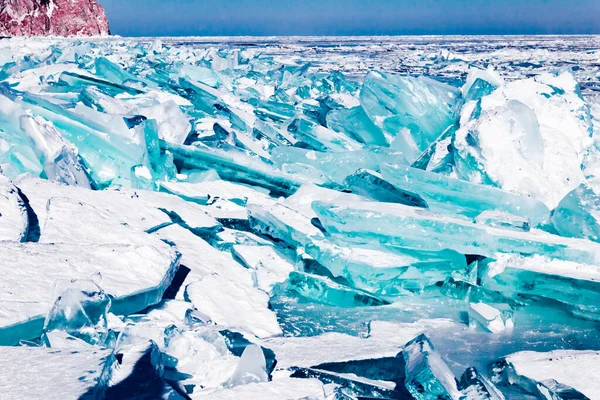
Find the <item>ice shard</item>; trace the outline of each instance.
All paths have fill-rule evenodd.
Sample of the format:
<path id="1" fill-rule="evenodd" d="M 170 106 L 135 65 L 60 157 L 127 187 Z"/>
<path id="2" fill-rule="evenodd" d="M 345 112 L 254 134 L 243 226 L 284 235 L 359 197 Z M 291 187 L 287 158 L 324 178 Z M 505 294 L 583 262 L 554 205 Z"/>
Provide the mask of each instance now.
<path id="1" fill-rule="evenodd" d="M 557 300 L 570 306 L 573 311 L 593 319 L 598 319 L 597 291 L 599 268 L 594 264 L 588 264 L 551 258 L 540 255 L 535 255 L 527 257 L 516 254 L 497 254 L 494 260 L 487 260 L 485 267 L 480 275 L 482 285 L 486 288 L 503 293 L 514 298 L 523 295 L 534 295 Z"/>
<path id="2" fill-rule="evenodd" d="M 457 386 L 457 382 L 456 378 L 429 340 L 424 334 L 415 338 L 404 347 L 402 353 L 406 363 L 406 378 L 405 385 L 415 399 L 448 399 L 457 400 L 461 398 L 461 394 Z"/>
<path id="3" fill-rule="evenodd" d="M 465 400 L 503 400 L 506 398 L 490 380 L 483 376 L 474 368 L 468 368 L 461 377 L 459 384 L 460 389 L 463 394 Z"/>
<path id="4" fill-rule="evenodd" d="M 286 290 L 308 300 L 341 307 L 379 306 L 389 304 L 388 301 L 378 298 L 366 292 L 363 292 L 332 281 L 324 277 L 295 271 L 290 273 L 287 285 Z"/>
<path id="5" fill-rule="evenodd" d="M 213 218 L 207 215 L 203 209 L 195 204 L 185 201 L 178 197 L 164 193 L 158 193 L 142 190 L 121 189 L 117 190 L 112 189 L 100 191 L 93 191 L 81 188 L 63 185 L 40 179 L 25 179 L 18 183 L 19 188 L 29 199 L 30 205 L 40 221 L 45 221 L 47 214 L 46 206 L 49 200 L 53 197 L 77 199 L 93 207 L 102 214 L 107 215 L 117 223 L 131 228 L 137 231 L 151 231 L 174 222 L 184 225 L 199 232 L 214 231 L 219 229 L 221 225 Z"/>
<path id="6" fill-rule="evenodd" d="M 584 238 L 598 242 L 600 239 L 600 226 L 598 220 L 599 216 L 600 199 L 592 187 L 582 184 L 566 195 L 558 205 L 552 214 L 552 224 L 562 236 L 580 238 Z"/>
<path id="7" fill-rule="evenodd" d="M 494 381 L 514 385 L 540 398 L 575 399 L 594 399 L 599 397 L 600 393 L 594 377 L 597 372 L 599 355 L 598 351 L 576 350 L 556 350 L 546 353 L 529 351 L 525 351 L 509 355 L 499 361 L 493 366 L 494 376 Z"/>
<path id="8" fill-rule="evenodd" d="M 449 248 L 464 254 L 476 254 L 492 257 L 497 253 L 543 254 L 548 257 L 589 264 L 597 263 L 600 256 L 600 248 L 594 243 L 586 240 L 565 238 L 536 230 L 525 232 L 492 228 L 475 224 L 465 219 L 434 214 L 428 211 L 391 203 L 375 203 L 339 200 L 334 204 L 323 202 L 314 202 L 313 207 L 323 225 L 330 233 L 343 235 L 344 239 L 356 243 L 366 243 L 373 242 L 388 245 L 406 247 L 424 250 L 437 250 Z M 474 243 L 473 238 L 478 238 Z"/>
<path id="9" fill-rule="evenodd" d="M 295 270 L 293 263 L 273 246 L 245 245 L 234 245 L 231 250 L 234 258 L 238 260 L 247 268 L 253 271 L 253 277 L 258 288 L 272 294 L 274 288 L 277 284 L 285 282 L 288 278 L 290 273 Z"/>
<path id="10" fill-rule="evenodd" d="M 488 304 L 482 303 L 471 303 L 469 306 L 469 322 L 471 326 L 476 327 L 479 325 L 485 329 L 493 333 L 499 333 L 512 330 L 514 326 L 513 318 L 512 315 L 513 313 L 511 309 L 507 309 L 501 310 Z"/>
<path id="11" fill-rule="evenodd" d="M 44 167 L 45 174 L 48 179 L 53 180 L 69 185 L 91 188 L 92 184 L 90 181 L 83 162 L 79 156 L 77 148 L 72 145 L 63 139 L 62 134 L 50 123 L 39 117 L 23 116 L 20 118 L 22 131 L 35 143 L 37 155 Z"/>
<path id="12" fill-rule="evenodd" d="M 161 143 L 161 147 L 173 153 L 176 162 L 180 162 L 183 167 L 202 170 L 215 169 L 221 178 L 236 182 L 248 184 L 252 184 L 269 189 L 274 195 L 285 194 L 289 194 L 301 185 L 304 181 L 292 175 L 283 173 L 258 160 L 249 158 L 239 154 L 231 154 L 214 150 L 204 149 L 199 147 L 181 146 L 177 146 L 173 144 Z"/>
<path id="13" fill-rule="evenodd" d="M 284 172 L 293 173 L 304 177 L 308 181 L 315 184 L 329 183 L 330 182 L 342 184 L 347 176 L 352 174 L 361 169 L 378 169 L 381 162 L 381 158 L 386 156 L 385 150 L 376 149 L 348 151 L 349 152 L 323 152 L 294 147 L 278 147 L 273 150 L 272 159 L 275 165 Z"/>
<path id="14" fill-rule="evenodd" d="M 407 161 L 411 163 L 450 126 L 456 122 L 458 109 L 462 101 L 460 93 L 457 89 L 450 86 L 425 77 L 416 78 L 375 72 L 370 72 L 365 78 L 360 96 L 361 106 L 369 117 L 384 133 L 389 144 L 394 143 L 394 147 L 402 152 Z"/>
<path id="15" fill-rule="evenodd" d="M 513 81 L 504 85 L 492 93 L 480 99 L 476 107 L 464 107 L 461 119 L 461 127 L 456 133 L 454 142 L 457 171 L 459 176 L 470 181 L 496 185 L 506 190 L 531 197 L 544 203 L 550 208 L 555 208 L 562 198 L 584 181 L 581 166 L 584 156 L 591 143 L 592 125 L 588 105 L 581 96 L 577 83 L 568 71 L 554 74 L 546 73 L 533 78 Z"/>
<path id="16" fill-rule="evenodd" d="M 451 214 L 461 214 L 473 219 L 485 211 L 495 211 L 508 213 L 529 219 L 534 226 L 549 222 L 550 212 L 544 204 L 531 198 L 515 194 L 485 185 L 478 185 L 458 179 L 450 178 L 442 175 L 402 165 L 385 164 L 381 165 L 382 177 L 398 188 L 408 193 L 415 193 L 426 201 L 430 209 L 435 212 L 447 212 Z"/>
<path id="17" fill-rule="evenodd" d="M 92 245 L 70 244 L 24 244 L 5 242 L 0 245 L 0 252 L 5 262 L 2 266 L 2 289 L 7 295 L 5 308 L 0 321 L 0 344 L 14 344 L 20 339 L 33 339 L 41 335 L 45 317 L 52 307 L 54 282 L 75 279 L 88 279 L 99 271 L 102 275 L 102 288 L 112 300 L 111 311 L 116 314 L 131 314 L 159 302 L 164 292 L 169 285 L 178 268 L 178 254 L 167 247 L 159 249 L 146 245 Z M 144 273 L 138 274 L 141 269 Z"/>
<path id="18" fill-rule="evenodd" d="M 227 384 L 227 386 L 232 387 L 253 383 L 268 382 L 268 375 L 266 369 L 266 361 L 261 347 L 257 345 L 248 345 L 245 349 L 239 360 L 237 367 Z"/>
<path id="19" fill-rule="evenodd" d="M 105 345 L 108 335 L 107 313 L 110 308 L 111 300 L 94 280 L 74 280 L 70 282 L 57 282 L 54 289 L 54 298 L 56 299 L 49 312 L 44 323 L 44 332 L 63 331 L 74 337 L 93 345 Z"/>
<path id="20" fill-rule="evenodd" d="M 364 144 L 371 145 L 385 146 L 388 144 L 384 135 L 381 129 L 373 123 L 362 107 L 358 106 L 350 109 L 340 109 L 332 111 L 327 114 L 327 127 L 335 131 L 344 133 L 350 137 Z"/>
<path id="21" fill-rule="evenodd" d="M 23 199 L 19 194 L 18 189 L 13 185 L 9 179 L 0 174 L 0 205 L 1 209 L 0 220 L 0 240 L 25 241 L 30 223 L 25 203 Z"/>
<path id="22" fill-rule="evenodd" d="M 235 261 L 231 254 L 227 252 L 221 251 L 213 247 L 203 239 L 194 234 L 189 230 L 177 225 L 171 225 L 155 231 L 154 235 L 163 240 L 174 245 L 178 252 L 182 253 L 181 265 L 186 267 L 189 271 L 186 277 L 186 282 L 191 283 L 204 277 L 216 274 L 224 278 L 233 282 L 238 282 L 249 287 L 253 285 L 252 271 Z M 184 296 L 185 287 L 181 287 L 177 293 L 177 298 L 180 299 Z"/>
<path id="23" fill-rule="evenodd" d="M 198 310 L 210 316 L 213 321 L 224 328 L 232 327 L 241 329 L 260 337 L 267 337 L 281 334 L 281 329 L 273 312 L 268 308 L 269 296 L 265 293 L 253 287 L 227 280 L 217 275 L 209 275 L 187 286 L 186 295 Z"/>

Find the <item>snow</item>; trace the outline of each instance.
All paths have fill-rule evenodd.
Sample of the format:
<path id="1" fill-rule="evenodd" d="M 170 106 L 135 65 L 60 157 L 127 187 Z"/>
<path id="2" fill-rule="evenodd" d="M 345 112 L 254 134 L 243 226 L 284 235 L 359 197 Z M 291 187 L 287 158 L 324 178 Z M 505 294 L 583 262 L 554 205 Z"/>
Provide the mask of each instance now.
<path id="1" fill-rule="evenodd" d="M 28 400 L 46 399 L 51 400 L 75 399 L 83 396 L 100 397 L 104 396 L 110 374 L 110 367 L 113 361 L 111 350 L 103 349 L 84 350 L 25 347 L 0 347 L 0 363 L 3 367 L 0 373 L 0 392 L 5 398 Z"/>
<path id="2" fill-rule="evenodd" d="M 578 391 L 592 400 L 600 399 L 600 388 L 597 384 L 597 378 L 600 356 L 600 352 L 596 351 L 576 350 L 557 350 L 546 353 L 527 351 L 511 354 L 504 359 L 513 367 L 516 374 L 538 382 L 554 379 L 560 383 L 569 386 Z"/>
<path id="3" fill-rule="evenodd" d="M 0 314 L 0 343 L 13 343 L 19 338 L 34 338 L 40 335 L 43 319 L 49 310 L 55 283 L 60 280 L 87 279 L 99 272 L 102 277 L 101 285 L 105 292 L 113 297 L 113 312 L 130 313 L 139 311 L 152 304 L 157 303 L 176 272 L 178 255 L 166 245 L 160 249 L 147 245 L 121 245 L 49 244 L 0 242 L 0 256 L 4 261 L 0 267 L 2 299 L 2 310 Z"/>
<path id="4" fill-rule="evenodd" d="M 275 314 L 268 308 L 269 296 L 265 293 L 255 288 L 222 278 L 218 275 L 210 275 L 190 284 L 186 288 L 186 295 L 198 310 L 211 317 L 212 321 L 224 328 L 238 328 L 262 338 L 279 335 L 282 333 Z"/>

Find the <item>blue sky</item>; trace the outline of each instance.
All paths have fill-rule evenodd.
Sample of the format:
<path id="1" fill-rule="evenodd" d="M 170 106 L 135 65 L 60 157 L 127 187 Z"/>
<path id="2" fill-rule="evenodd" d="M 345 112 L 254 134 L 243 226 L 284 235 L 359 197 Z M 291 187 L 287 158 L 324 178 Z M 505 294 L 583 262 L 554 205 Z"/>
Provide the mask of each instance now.
<path id="1" fill-rule="evenodd" d="M 113 34 L 128 36 L 229 35 L 359 35 L 430 34 L 501 34 L 600 33 L 600 0 L 212 0 L 99 0 L 106 10 Z"/>

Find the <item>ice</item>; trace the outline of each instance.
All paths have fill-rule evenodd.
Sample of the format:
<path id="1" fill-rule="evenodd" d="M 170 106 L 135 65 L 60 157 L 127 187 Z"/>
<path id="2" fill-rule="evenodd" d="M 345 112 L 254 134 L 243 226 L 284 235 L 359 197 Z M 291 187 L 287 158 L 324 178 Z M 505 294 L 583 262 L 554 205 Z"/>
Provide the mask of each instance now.
<path id="1" fill-rule="evenodd" d="M 217 274 L 225 279 L 233 282 L 237 282 L 245 286 L 253 286 L 252 272 L 240 264 L 236 262 L 230 253 L 221 251 L 213 247 L 203 239 L 195 235 L 190 231 L 178 225 L 170 225 L 155 232 L 156 236 L 161 239 L 174 244 L 178 252 L 182 253 L 181 264 L 190 270 L 185 280 L 190 283 L 213 274 Z M 182 299 L 186 287 L 182 287 L 177 294 L 177 299 Z"/>
<path id="2" fill-rule="evenodd" d="M 366 292 L 362 292 L 339 284 L 321 276 L 294 271 L 289 274 L 286 291 L 297 295 L 302 298 L 306 298 L 318 303 L 322 303 L 342 307 L 378 306 L 388 304 L 386 300 L 380 299 Z"/>
<path id="3" fill-rule="evenodd" d="M 217 275 L 209 275 L 196 282 L 189 284 L 186 288 L 186 295 L 198 310 L 208 315 L 215 323 L 224 328 L 230 327 L 242 329 L 260 337 L 266 337 L 278 335 L 282 333 L 275 314 L 268 308 L 269 296 L 260 290 L 221 277 Z"/>
<path id="4" fill-rule="evenodd" d="M 63 331 L 74 337 L 82 340 L 93 345 L 104 345 L 108 337 L 107 313 L 111 305 L 111 300 L 96 282 L 92 280 L 76 280 L 69 282 L 57 282 L 54 291 L 55 301 L 46 317 L 43 330 L 46 335 L 50 332 L 57 331 Z"/>
<path id="5" fill-rule="evenodd" d="M 582 98 L 576 82 L 569 72 L 558 74 L 542 74 L 536 77 L 507 83 L 491 94 L 482 98 L 473 111 L 465 106 L 461 120 L 461 127 L 456 133 L 454 143 L 458 155 L 457 170 L 459 176 L 471 181 L 496 185 L 506 190 L 532 197 L 544 203 L 550 208 L 554 208 L 564 196 L 583 182 L 584 177 L 580 167 L 587 149 L 591 144 L 592 125 L 588 106 Z"/>
<path id="6" fill-rule="evenodd" d="M 492 382 L 485 377 L 479 374 L 479 372 L 474 368 L 468 368 L 461 377 L 459 384 L 461 390 L 466 400 L 504 400 L 505 398 L 503 394 L 498 390 Z"/>
<path id="7" fill-rule="evenodd" d="M 77 148 L 64 140 L 60 132 L 50 123 L 39 117 L 22 116 L 20 120 L 22 130 L 35 144 L 35 148 L 37 151 L 37 157 L 44 167 L 44 173 L 48 179 L 60 182 L 69 185 L 91 188 L 91 184 L 82 161 L 79 157 Z"/>
<path id="8" fill-rule="evenodd" d="M 490 94 L 505 83 L 503 79 L 493 68 L 489 67 L 485 70 L 476 68 L 470 70 L 465 83 L 462 89 L 462 94 L 465 101 L 469 101 L 478 100 L 485 96 Z"/>
<path id="9" fill-rule="evenodd" d="M 366 113 L 376 126 L 380 128 L 385 134 L 388 144 L 392 144 L 402 152 L 408 163 L 412 163 L 433 142 L 450 126 L 456 122 L 456 114 L 461 102 L 461 96 L 458 90 L 450 86 L 425 77 L 416 78 L 375 72 L 370 72 L 365 78 L 360 96 L 361 104 Z"/>
<path id="10" fill-rule="evenodd" d="M 444 216 L 398 204 L 384 203 L 375 203 L 338 200 L 336 203 L 316 202 L 312 204 L 321 222 L 329 232 L 343 234 L 345 238 L 356 243 L 373 242 L 396 246 L 402 246 L 426 250 L 439 250 L 447 248 L 466 254 L 476 254 L 493 257 L 495 253 L 519 253 L 532 254 L 539 253 L 547 256 L 576 262 L 593 264 L 599 261 L 600 249 L 595 243 L 585 240 L 565 238 L 537 230 L 522 232 L 481 226 L 464 219 Z M 474 243 L 472 238 L 478 238 Z"/>
<path id="11" fill-rule="evenodd" d="M 597 373 L 599 352 L 595 351 L 577 350 L 555 350 L 548 353 L 528 351 L 521 352 L 509 355 L 494 366 L 495 380 L 516 385 L 528 392 L 541 398 L 584 398 L 595 399 L 600 398 L 600 393 L 595 377 Z"/>
<path id="12" fill-rule="evenodd" d="M 562 236 L 580 238 L 584 238 L 598 242 L 600 239 L 600 227 L 598 224 L 600 200 L 593 188 L 587 185 L 582 184 L 566 195 L 558 205 L 552 214 L 552 224 Z"/>
<path id="13" fill-rule="evenodd" d="M 370 339 L 333 332 L 311 337 L 277 337 L 263 340 L 261 344 L 275 352 L 277 360 L 276 369 L 281 370 L 286 370 L 292 367 L 299 367 L 308 368 L 329 362 L 342 362 L 390 357 L 394 357 L 401 351 L 402 347 L 410 338 L 400 331 L 394 336 L 380 339 L 376 338 Z"/>
<path id="14" fill-rule="evenodd" d="M 478 324 L 487 330 L 493 333 L 499 333 L 510 330 L 514 327 L 514 323 L 512 319 L 512 311 L 503 310 L 504 312 L 488 304 L 482 303 L 471 303 L 469 306 L 469 320 L 474 328 Z"/>
<path id="15" fill-rule="evenodd" d="M 457 179 L 449 178 L 442 175 L 401 165 L 383 164 L 382 169 L 382 177 L 398 188 L 408 193 L 414 193 L 422 197 L 427 203 L 430 210 L 434 212 L 448 212 L 454 214 L 460 214 L 474 219 L 484 211 L 495 212 L 504 212 L 529 219 L 534 226 L 549 222 L 549 210 L 544 204 L 526 196 L 519 196 L 509 192 L 483 185 L 477 185 Z"/>
<path id="16" fill-rule="evenodd" d="M 557 259 L 540 255 L 535 255 L 527 257 L 514 254 L 497 254 L 494 260 L 489 260 L 486 267 L 480 276 L 482 285 L 487 288 L 515 296 L 519 293 L 523 294 L 536 295 L 557 300 L 570 305 L 589 317 L 598 319 L 598 311 L 596 295 L 596 286 L 600 280 L 597 264 L 587 264 Z"/>
<path id="17" fill-rule="evenodd" d="M 562 364 L 563 352 L 599 350 L 597 335 L 600 250 L 596 224 L 600 147 L 598 139 L 598 44 L 594 37 L 430 37 L 276 38 L 97 38 L 81 40 L 11 38 L 0 42 L 0 274 L 0 344 L 24 346 L 61 355 L 56 382 L 78 368 L 76 379 L 94 368 L 70 365 L 71 357 L 108 347 L 107 372 L 97 397 L 116 398 L 454 398 L 461 399 L 595 398 L 582 385 L 593 381 L 594 360 Z M 27 378 L 13 397 L 21 397 L 40 369 L 30 356 L 21 356 L 5 380 Z M 545 351 L 529 372 L 510 353 Z M 86 398 L 48 383 L 49 393 L 35 393 L 35 398 Z"/>
<path id="18" fill-rule="evenodd" d="M 437 398 L 452 399 L 460 399 L 461 395 L 457 386 L 457 381 L 455 377 L 431 343 L 425 335 L 421 335 L 407 343 L 402 352 L 406 365 L 406 387 L 416 399 L 433 399 Z"/>
<path id="19" fill-rule="evenodd" d="M 29 221 L 27 209 L 26 205 L 17 188 L 11 183 L 9 179 L 0 174 L 0 240 L 25 241 L 30 225 L 34 223 Z"/>
<path id="20" fill-rule="evenodd" d="M 31 400 L 42 398 L 52 400 L 71 398 L 93 399 L 105 396 L 110 376 L 110 369 L 113 362 L 112 350 L 102 349 L 79 350 L 67 349 L 53 349 L 38 347 L 0 347 L 0 362 L 3 367 L 0 382 L 0 391 L 3 397 L 16 399 Z"/>
<path id="21" fill-rule="evenodd" d="M 117 220 L 120 224 L 128 226 L 137 231 L 151 231 L 157 228 L 173 222 L 172 217 L 178 216 L 184 224 L 193 229 L 210 231 L 217 228 L 221 225 L 215 220 L 207 215 L 202 208 L 171 195 L 146 191 L 126 189 L 115 190 L 93 191 L 75 187 L 62 185 L 39 179 L 26 179 L 18 183 L 19 188 L 30 199 L 29 203 L 36 214 L 39 221 L 45 221 L 47 214 L 46 206 L 51 197 L 65 197 L 80 200 L 102 212 L 106 212 Z"/>
<path id="22" fill-rule="evenodd" d="M 362 107 L 358 106 L 348 109 L 343 108 L 331 111 L 327 115 L 327 127 L 335 131 L 341 132 L 362 143 L 369 145 L 387 146 L 387 142 L 382 130 L 373 123 Z"/>
<path id="23" fill-rule="evenodd" d="M 183 144 L 192 128 L 190 123 L 185 115 L 174 101 L 172 100 L 154 106 L 135 109 L 131 111 L 132 114 L 145 116 L 146 118 L 156 120 L 159 126 L 158 131 L 160 139 L 179 144 Z"/>
<path id="24" fill-rule="evenodd" d="M 129 314 L 142 310 L 150 305 L 158 303 L 178 268 L 178 255 L 167 247 L 159 249 L 146 245 L 118 245 L 44 244 L 35 243 L 27 244 L 4 242 L 0 244 L 0 253 L 5 261 L 2 265 L 2 290 L 5 294 L 3 312 L 0 319 L 0 344 L 14 344 L 20 339 L 32 339 L 41 335 L 45 317 L 52 307 L 54 283 L 61 280 L 86 279 L 99 272 L 102 274 L 102 288 L 112 299 L 111 312 L 118 314 Z"/>
<path id="25" fill-rule="evenodd" d="M 360 169 L 378 169 L 381 158 L 385 153 L 383 151 L 365 150 L 359 150 L 344 152 L 323 152 L 294 147 L 282 147 L 274 148 L 272 158 L 275 165 L 283 171 L 300 175 L 309 181 L 318 184 L 329 182 L 342 184 L 347 176 L 353 174 Z"/>
<path id="26" fill-rule="evenodd" d="M 294 264 L 272 246 L 238 245 L 232 246 L 232 255 L 246 267 L 253 271 L 254 278 L 258 288 L 268 293 L 272 293 L 275 286 L 280 283 L 285 282 L 292 271 L 294 271 Z"/>
<path id="27" fill-rule="evenodd" d="M 227 386 L 232 387 L 253 383 L 268 382 L 268 377 L 266 369 L 266 361 L 261 347 L 257 345 L 248 345 L 245 349 L 231 378 L 227 383 Z"/>
<path id="28" fill-rule="evenodd" d="M 321 400 L 325 400 L 325 392 L 322 383 L 315 379 L 299 379 L 287 378 L 270 382 L 258 383 L 252 383 L 230 389 L 225 389 L 207 393 L 201 393 L 192 395 L 191 399 L 232 400 L 245 398 L 249 399 L 254 398 L 260 398 L 266 400 L 278 400 L 284 398 L 292 400 L 310 399 Z"/>
<path id="29" fill-rule="evenodd" d="M 485 225 L 496 228 L 500 228 L 528 232 L 531 224 L 529 218 L 516 216 L 508 213 L 495 211 L 484 211 L 475 218 L 475 223 Z"/>

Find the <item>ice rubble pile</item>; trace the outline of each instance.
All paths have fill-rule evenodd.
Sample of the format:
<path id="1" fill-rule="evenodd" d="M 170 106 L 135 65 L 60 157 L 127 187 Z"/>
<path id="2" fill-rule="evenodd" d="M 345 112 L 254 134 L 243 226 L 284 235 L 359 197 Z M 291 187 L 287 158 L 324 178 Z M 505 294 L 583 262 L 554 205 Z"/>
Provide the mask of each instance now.
<path id="1" fill-rule="evenodd" d="M 600 362 L 595 332 L 600 315 L 600 182 L 600 145 L 591 109 L 568 70 L 505 83 L 493 70 L 473 70 L 460 88 L 429 79 L 372 71 L 359 81 L 301 64 L 287 63 L 247 50 L 216 50 L 148 43 L 47 41 L 36 43 L 14 40 L 3 43 L 0 91 L 0 208 L 1 269 L 0 356 L 3 367 L 0 391 L 16 398 L 214 398 L 364 398 L 415 399 L 600 398 L 594 374 Z M 585 362 L 587 377 L 568 369 Z"/>

